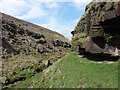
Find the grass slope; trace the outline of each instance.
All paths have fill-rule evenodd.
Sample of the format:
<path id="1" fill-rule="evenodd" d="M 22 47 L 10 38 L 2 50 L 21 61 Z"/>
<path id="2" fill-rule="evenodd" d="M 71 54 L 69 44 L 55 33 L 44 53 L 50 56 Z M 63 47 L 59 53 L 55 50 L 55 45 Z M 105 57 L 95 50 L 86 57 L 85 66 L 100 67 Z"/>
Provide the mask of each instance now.
<path id="1" fill-rule="evenodd" d="M 87 58 L 77 57 L 79 56 L 75 53 L 73 52 L 68 54 L 56 63 L 45 70 L 41 73 L 36 74 L 32 77 L 31 78 L 27 78 L 25 81 L 17 82 L 8 86 L 9 87 L 20 88 L 24 87 L 28 88 L 32 87 L 31 88 L 66 88 L 117 88 L 118 86 L 118 62 L 117 62 L 110 64 L 105 63 L 107 62 L 99 63 L 95 63 L 95 61 L 91 61 L 86 59 Z"/>

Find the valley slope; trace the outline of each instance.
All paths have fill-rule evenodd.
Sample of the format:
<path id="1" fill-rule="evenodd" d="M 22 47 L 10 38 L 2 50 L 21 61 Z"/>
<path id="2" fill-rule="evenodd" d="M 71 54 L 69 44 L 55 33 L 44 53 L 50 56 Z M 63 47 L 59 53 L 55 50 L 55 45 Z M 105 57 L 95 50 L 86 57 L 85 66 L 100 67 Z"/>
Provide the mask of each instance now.
<path id="1" fill-rule="evenodd" d="M 4 87 L 4 85 L 7 85 L 12 84 L 18 81 L 24 80 L 28 77 L 30 77 L 34 75 L 35 73 L 42 72 L 43 70 L 51 65 L 66 54 L 70 49 L 71 45 L 69 40 L 67 38 L 60 34 L 54 31 L 52 31 L 46 28 L 30 23 L 13 17 L 5 14 L 4 13 L 0 13 L 1 15 L 0 21 L 2 21 L 1 24 L 2 28 L 0 29 L 2 33 L 1 34 L 0 38 L 2 42 L 1 41 L 1 46 L 0 48 L 2 52 L 0 56 L 2 59 L 2 75 L 0 78 L 0 80 Z"/>

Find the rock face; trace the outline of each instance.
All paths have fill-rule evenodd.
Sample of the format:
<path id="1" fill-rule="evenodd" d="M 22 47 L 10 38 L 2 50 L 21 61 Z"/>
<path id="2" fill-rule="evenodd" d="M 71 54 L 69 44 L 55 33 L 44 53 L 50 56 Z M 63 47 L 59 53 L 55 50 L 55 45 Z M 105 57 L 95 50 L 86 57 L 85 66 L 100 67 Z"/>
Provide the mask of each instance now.
<path id="1" fill-rule="evenodd" d="M 74 31 L 71 32 L 73 36 L 72 43 L 75 47 L 76 46 L 81 43 L 85 48 L 89 46 L 89 43 L 86 42 L 88 41 L 87 37 L 91 37 L 93 42 L 99 46 L 101 50 L 102 49 L 105 49 L 107 44 L 110 47 L 114 47 L 114 48 L 113 52 L 114 51 L 116 47 L 117 48 L 119 52 L 120 46 L 120 31 L 119 33 L 120 27 L 120 2 L 91 2 L 90 4 L 86 6 L 85 12 L 77 24 L 77 25 L 74 30 Z M 109 50 L 110 52 L 110 49 Z"/>

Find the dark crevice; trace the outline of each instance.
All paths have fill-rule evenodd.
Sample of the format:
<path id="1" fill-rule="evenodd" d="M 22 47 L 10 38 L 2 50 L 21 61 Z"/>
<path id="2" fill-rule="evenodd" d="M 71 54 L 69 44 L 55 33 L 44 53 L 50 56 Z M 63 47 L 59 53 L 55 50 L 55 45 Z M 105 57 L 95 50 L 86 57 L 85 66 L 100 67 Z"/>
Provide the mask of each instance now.
<path id="1" fill-rule="evenodd" d="M 115 18 L 114 18 L 106 20 L 107 21 L 101 22 L 100 23 L 100 24 L 103 28 L 105 33 L 116 34 L 120 34 L 120 30 L 119 32 L 120 28 L 120 16 Z"/>
<path id="2" fill-rule="evenodd" d="M 96 44 L 101 48 L 104 49 L 105 47 L 106 42 L 104 37 L 102 37 L 96 36 L 98 37 L 94 37 L 93 36 L 92 41 Z"/>

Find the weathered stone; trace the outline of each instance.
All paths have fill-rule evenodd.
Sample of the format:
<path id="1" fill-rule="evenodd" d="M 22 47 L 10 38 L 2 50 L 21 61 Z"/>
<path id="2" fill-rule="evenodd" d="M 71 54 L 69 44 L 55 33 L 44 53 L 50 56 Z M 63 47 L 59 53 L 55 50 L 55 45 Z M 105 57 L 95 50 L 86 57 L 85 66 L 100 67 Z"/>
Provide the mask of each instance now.
<path id="1" fill-rule="evenodd" d="M 115 3 L 111 2 L 107 2 L 104 7 L 106 12 L 107 11 L 114 9 L 113 8 L 113 4 Z"/>
<path id="2" fill-rule="evenodd" d="M 65 42 L 64 43 L 64 47 L 66 48 L 70 48 L 71 46 L 69 43 Z"/>
<path id="3" fill-rule="evenodd" d="M 49 66 L 53 64 L 49 61 L 51 60 L 44 60 L 42 61 L 44 65 L 45 64 L 47 66 Z"/>
<path id="4" fill-rule="evenodd" d="M 120 4 L 119 2 L 116 6 L 115 11 L 116 11 L 116 15 L 119 16 L 120 16 Z"/>
<path id="5" fill-rule="evenodd" d="M 53 49 L 53 44 L 52 44 L 49 42 L 48 42 L 44 44 L 47 48 L 52 49 Z"/>
<path id="6" fill-rule="evenodd" d="M 4 85 L 6 82 L 7 78 L 5 77 L 0 77 L 0 83 L 1 81 Z"/>
<path id="7" fill-rule="evenodd" d="M 106 12 L 104 16 L 105 20 L 109 19 L 114 18 L 116 17 L 115 10 L 111 10 L 107 12 Z"/>
<path id="8" fill-rule="evenodd" d="M 38 47 L 38 52 L 42 54 L 45 52 L 43 47 Z"/>
<path id="9" fill-rule="evenodd" d="M 38 40 L 37 41 L 38 44 L 42 44 L 47 43 L 47 42 L 45 38 L 41 38 Z"/>
<path id="10" fill-rule="evenodd" d="M 53 45 L 56 46 L 63 46 L 63 44 L 64 42 L 60 40 L 53 40 Z"/>

